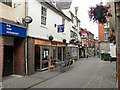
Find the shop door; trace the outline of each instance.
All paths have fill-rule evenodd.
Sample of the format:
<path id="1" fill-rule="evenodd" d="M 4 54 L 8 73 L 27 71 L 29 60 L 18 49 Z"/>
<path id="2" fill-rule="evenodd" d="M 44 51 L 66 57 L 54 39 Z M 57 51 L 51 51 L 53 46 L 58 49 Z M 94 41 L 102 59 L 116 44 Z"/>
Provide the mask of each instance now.
<path id="1" fill-rule="evenodd" d="M 13 46 L 4 46 L 4 54 L 3 67 L 3 76 L 7 76 L 13 74 Z"/>
<path id="2" fill-rule="evenodd" d="M 35 48 L 35 70 L 40 69 L 40 47 L 36 45 Z"/>

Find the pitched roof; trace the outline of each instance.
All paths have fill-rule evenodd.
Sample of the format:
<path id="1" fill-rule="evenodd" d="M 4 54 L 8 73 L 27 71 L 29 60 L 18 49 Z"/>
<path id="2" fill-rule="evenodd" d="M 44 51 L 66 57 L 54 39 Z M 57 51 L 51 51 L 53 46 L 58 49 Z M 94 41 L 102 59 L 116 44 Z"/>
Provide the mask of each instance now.
<path id="1" fill-rule="evenodd" d="M 62 2 L 58 1 L 57 3 L 56 1 L 56 6 L 61 9 L 69 9 L 71 6 L 72 1 L 71 3 L 71 1 L 67 2 Z"/>
<path id="2" fill-rule="evenodd" d="M 53 5 L 54 4 L 50 1 L 52 0 L 38 0 L 39 2 L 43 2 L 48 4 L 50 6 L 56 10 L 64 16 L 70 20 L 72 20 L 67 16 L 65 15 L 61 9 Z"/>

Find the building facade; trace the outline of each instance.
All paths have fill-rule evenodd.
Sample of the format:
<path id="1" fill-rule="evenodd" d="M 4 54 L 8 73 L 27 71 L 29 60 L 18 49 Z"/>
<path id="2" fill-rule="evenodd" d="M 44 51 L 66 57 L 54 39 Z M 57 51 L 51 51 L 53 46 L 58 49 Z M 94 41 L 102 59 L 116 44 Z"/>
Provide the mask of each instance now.
<path id="1" fill-rule="evenodd" d="M 67 43 L 69 43 L 70 31 L 70 21 L 71 19 L 64 14 L 61 10 L 56 7 L 56 5 L 51 2 L 40 2 L 36 0 L 29 0 L 28 3 L 28 15 L 32 17 L 33 18 L 33 22 L 28 26 L 28 64 L 27 68 L 28 74 L 32 74 L 36 71 L 34 70 L 43 70 L 48 68 L 48 64 L 50 60 L 51 61 L 53 62 L 57 60 L 63 60 L 67 59 L 67 48 L 66 44 Z M 49 38 L 49 36 L 53 36 L 53 40 L 51 41 Z M 66 42 L 65 44 L 63 41 L 63 39 L 66 39 Z M 60 26 L 64 25 L 63 26 L 63 27 Z"/>
<path id="2" fill-rule="evenodd" d="M 25 24 L 22 23 L 22 18 L 25 18 L 25 0 L 18 1 L 14 0 L 9 0 L 9 2 L 5 1 L 7 0 L 4 0 L 0 1 L 0 79 L 2 82 L 2 77 L 7 76 L 14 74 L 19 75 L 25 75 L 25 63 L 24 59 L 25 55 L 24 50 L 25 52 L 25 44 L 26 32 L 26 28 Z"/>
<path id="3" fill-rule="evenodd" d="M 108 39 L 108 38 L 110 31 L 110 26 L 109 19 L 108 17 L 107 22 L 106 24 L 98 24 L 98 33 L 99 41 L 99 45 L 100 53 L 108 53 L 110 50 Z"/>

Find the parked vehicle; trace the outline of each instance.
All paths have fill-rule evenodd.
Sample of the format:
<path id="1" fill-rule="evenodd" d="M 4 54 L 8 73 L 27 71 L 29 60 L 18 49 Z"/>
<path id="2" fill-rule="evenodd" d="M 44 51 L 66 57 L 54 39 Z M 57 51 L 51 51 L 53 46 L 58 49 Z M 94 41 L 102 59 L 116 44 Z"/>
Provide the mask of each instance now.
<path id="1" fill-rule="evenodd" d="M 110 59 L 111 63 L 113 61 L 116 61 L 116 43 L 115 45 L 112 43 L 110 43 L 110 57 L 111 55 Z"/>

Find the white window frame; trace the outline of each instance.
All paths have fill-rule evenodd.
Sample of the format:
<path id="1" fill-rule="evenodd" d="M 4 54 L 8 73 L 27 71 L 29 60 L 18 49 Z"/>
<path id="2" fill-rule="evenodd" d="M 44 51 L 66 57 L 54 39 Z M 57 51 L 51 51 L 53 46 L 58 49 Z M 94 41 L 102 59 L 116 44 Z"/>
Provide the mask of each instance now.
<path id="1" fill-rule="evenodd" d="M 108 38 L 108 33 L 106 32 L 104 32 L 104 41 L 108 41 L 107 36 Z M 106 37 L 105 38 L 105 36 L 106 36 Z"/>
<path id="2" fill-rule="evenodd" d="M 66 19 L 62 18 L 62 25 L 66 26 L 65 25 L 65 20 Z"/>
<path id="3" fill-rule="evenodd" d="M 47 25 L 47 8 L 45 6 L 41 6 L 41 21 L 40 22 L 41 26 L 46 27 Z M 43 23 L 42 22 L 42 17 L 46 18 L 45 24 Z M 43 12 L 43 16 L 42 13 L 42 7 L 46 9 L 46 12 Z"/>

